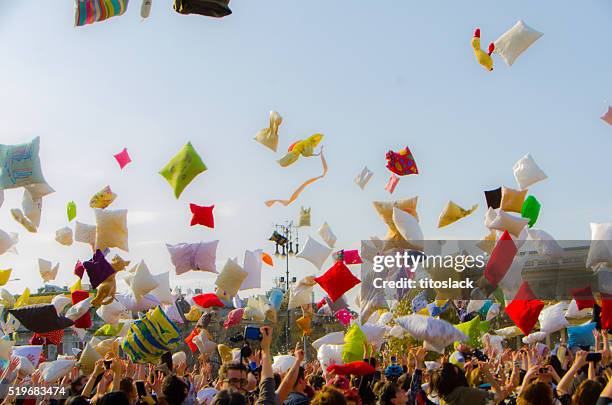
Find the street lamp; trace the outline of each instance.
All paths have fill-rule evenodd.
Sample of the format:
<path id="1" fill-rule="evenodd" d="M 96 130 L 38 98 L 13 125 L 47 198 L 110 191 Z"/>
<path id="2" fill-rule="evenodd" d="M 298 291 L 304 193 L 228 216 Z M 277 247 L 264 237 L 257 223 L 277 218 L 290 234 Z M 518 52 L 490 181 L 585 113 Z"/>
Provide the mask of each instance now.
<path id="1" fill-rule="evenodd" d="M 295 255 L 299 250 L 299 240 L 298 227 L 294 225 L 293 221 L 287 221 L 283 224 L 275 224 L 275 229 L 270 239 L 271 241 L 275 242 L 275 255 L 278 256 L 285 257 L 286 269 L 286 273 L 285 277 L 280 277 L 280 283 L 285 282 L 285 293 L 288 299 L 289 295 L 290 282 L 289 267 L 289 257 Z M 287 306 L 287 316 L 285 332 L 286 336 L 286 343 L 288 350 L 290 347 L 290 334 L 289 330 L 290 320 L 290 312 L 288 304 Z M 291 281 L 296 283 L 296 279 L 294 276 Z"/>

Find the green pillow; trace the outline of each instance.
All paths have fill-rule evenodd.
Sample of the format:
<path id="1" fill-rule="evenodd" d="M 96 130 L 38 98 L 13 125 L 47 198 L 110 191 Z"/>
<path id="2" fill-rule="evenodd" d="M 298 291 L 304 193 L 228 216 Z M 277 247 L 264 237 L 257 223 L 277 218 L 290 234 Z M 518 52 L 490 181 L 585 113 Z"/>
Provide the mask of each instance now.
<path id="1" fill-rule="evenodd" d="M 522 205 L 521 216 L 529 220 L 528 226 L 531 228 L 536 222 L 541 208 L 541 204 L 535 197 L 530 195 L 525 200 Z"/>
<path id="2" fill-rule="evenodd" d="M 123 326 L 123 323 L 119 323 L 116 325 L 106 324 L 101 327 L 95 331 L 94 336 L 106 336 L 113 337 L 118 335 L 121 330 Z"/>
<path id="3" fill-rule="evenodd" d="M 70 222 L 75 218 L 76 218 L 77 213 L 77 209 L 76 204 L 74 201 L 71 201 L 67 203 L 67 213 L 68 221 Z"/>
<path id="4" fill-rule="evenodd" d="M 344 344 L 342 358 L 344 364 L 355 361 L 362 361 L 364 357 L 364 345 L 367 341 L 367 337 L 356 323 L 353 323 L 349 328 L 344 338 Z"/>
<path id="5" fill-rule="evenodd" d="M 29 143 L 14 145 L 4 145 L 0 144 L 0 190 L 21 187 L 32 184 L 45 183 L 45 180 L 43 176 L 39 156 L 39 148 L 40 138 L 36 137 Z"/>
<path id="6" fill-rule="evenodd" d="M 178 199 L 180 195 L 190 182 L 199 174 L 208 169 L 198 154 L 189 141 L 168 163 L 159 173 L 165 178 L 172 187 L 176 198 Z"/>
<path id="7" fill-rule="evenodd" d="M 469 339 L 466 343 L 473 347 L 477 347 L 481 332 L 480 327 L 480 318 L 476 315 L 472 320 L 455 325 L 455 327 L 466 335 L 467 335 Z"/>

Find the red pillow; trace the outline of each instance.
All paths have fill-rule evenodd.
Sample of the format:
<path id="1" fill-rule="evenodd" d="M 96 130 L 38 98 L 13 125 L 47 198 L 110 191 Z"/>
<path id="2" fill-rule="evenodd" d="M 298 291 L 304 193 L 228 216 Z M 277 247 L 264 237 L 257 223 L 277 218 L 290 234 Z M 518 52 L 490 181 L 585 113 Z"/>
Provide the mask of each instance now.
<path id="1" fill-rule="evenodd" d="M 199 306 L 203 308 L 216 307 L 224 307 L 224 305 L 217 295 L 213 293 L 207 293 L 205 294 L 201 294 L 193 297 L 193 301 Z"/>
<path id="2" fill-rule="evenodd" d="M 198 225 L 202 225 L 210 228 L 214 228 L 214 218 L 213 213 L 214 205 L 210 206 L 200 206 L 192 203 L 190 205 L 190 209 L 193 215 L 190 226 Z"/>
<path id="3" fill-rule="evenodd" d="M 358 250 L 344 250 L 343 253 L 343 259 L 345 263 L 345 264 L 350 265 L 357 264 L 361 264 L 363 263 Z"/>
<path id="4" fill-rule="evenodd" d="M 323 299 L 320 300 L 317 304 L 317 310 L 318 310 L 322 307 L 327 304 L 327 302 L 324 297 Z"/>
<path id="5" fill-rule="evenodd" d="M 199 334 L 200 330 L 197 326 L 185 339 L 186 344 L 187 344 L 191 351 L 195 353 L 198 349 L 196 345 L 193 342 L 193 338 Z"/>
<path id="6" fill-rule="evenodd" d="M 593 308 L 595 304 L 595 300 L 592 292 L 591 285 L 582 288 L 578 288 L 570 290 L 572 296 L 576 302 L 578 310 L 589 308 Z"/>
<path id="7" fill-rule="evenodd" d="M 239 308 L 233 310 L 228 313 L 227 318 L 223 325 L 225 329 L 227 329 L 231 327 L 240 323 L 243 317 L 245 309 L 243 308 Z"/>
<path id="8" fill-rule="evenodd" d="M 79 259 L 75 265 L 74 272 L 75 276 L 76 274 L 81 280 L 83 276 L 85 271 L 85 267 L 84 266 L 80 260 Z"/>
<path id="9" fill-rule="evenodd" d="M 91 317 L 90 311 L 89 311 L 74 322 L 74 327 L 79 328 L 86 329 L 90 328 L 93 324 Z M 72 304 L 74 305 L 90 297 L 87 291 L 80 290 L 76 290 L 71 294 Z"/>
<path id="10" fill-rule="evenodd" d="M 58 346 L 62 343 L 63 338 L 64 334 L 64 329 L 60 329 L 54 331 L 42 333 L 34 333 L 31 341 L 35 341 L 40 338 L 46 339 L 45 344 L 52 344 Z"/>
<path id="11" fill-rule="evenodd" d="M 343 262 L 337 262 L 320 277 L 314 278 L 315 282 L 319 284 L 327 294 L 330 299 L 334 302 L 341 297 L 352 288 L 361 282 L 359 279 L 354 276 Z"/>
<path id="12" fill-rule="evenodd" d="M 601 321 L 601 329 L 612 329 L 612 294 L 601 293 L 602 302 L 601 315 L 600 313 Z"/>
<path id="13" fill-rule="evenodd" d="M 532 331 L 538 320 L 538 316 L 544 307 L 544 302 L 534 299 L 534 295 L 531 289 L 527 283 L 523 282 L 517 294 L 510 304 L 504 310 L 522 332 L 527 336 Z"/>
<path id="14" fill-rule="evenodd" d="M 373 374 L 375 373 L 375 368 L 368 363 L 363 361 L 355 361 L 343 365 L 333 364 L 327 367 L 327 371 L 328 373 L 333 371 L 335 374 L 342 375 L 348 375 L 363 376 Z"/>
<path id="15" fill-rule="evenodd" d="M 495 245 L 485 269 L 485 277 L 489 283 L 493 288 L 497 287 L 499 283 L 504 277 L 510 267 L 517 252 L 517 248 L 509 233 L 505 231 Z"/>

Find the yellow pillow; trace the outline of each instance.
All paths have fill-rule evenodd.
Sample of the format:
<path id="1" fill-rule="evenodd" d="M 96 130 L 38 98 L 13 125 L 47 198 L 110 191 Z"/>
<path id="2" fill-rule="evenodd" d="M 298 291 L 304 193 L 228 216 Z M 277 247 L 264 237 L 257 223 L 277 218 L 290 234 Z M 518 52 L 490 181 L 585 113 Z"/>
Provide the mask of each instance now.
<path id="1" fill-rule="evenodd" d="M 0 286 L 4 286 L 9 280 L 11 275 L 12 269 L 8 268 L 10 269 L 3 270 L 0 270 Z"/>
<path id="2" fill-rule="evenodd" d="M 502 187 L 502 195 L 500 208 L 507 212 L 514 212 L 521 213 L 523 203 L 527 194 L 528 190 L 517 190 L 505 187 Z"/>
<path id="3" fill-rule="evenodd" d="M 240 287 L 248 275 L 248 273 L 242 269 L 242 267 L 232 260 L 228 259 L 221 272 L 218 276 L 215 282 L 216 286 L 225 291 L 232 296 L 236 296 Z"/>
<path id="4" fill-rule="evenodd" d="M 445 207 L 440 215 L 438 224 L 438 228 L 441 228 L 453 223 L 471 214 L 478 208 L 478 204 L 473 205 L 469 210 L 464 209 L 452 201 L 449 201 Z"/>
<path id="5" fill-rule="evenodd" d="M 418 195 L 409 199 L 388 202 L 378 201 L 373 202 L 374 207 L 387 226 L 388 228 L 388 232 L 385 238 L 387 240 L 404 240 L 396 227 L 393 220 L 393 208 L 397 208 L 414 216 L 418 221 L 418 216 L 416 210 L 418 199 Z"/>

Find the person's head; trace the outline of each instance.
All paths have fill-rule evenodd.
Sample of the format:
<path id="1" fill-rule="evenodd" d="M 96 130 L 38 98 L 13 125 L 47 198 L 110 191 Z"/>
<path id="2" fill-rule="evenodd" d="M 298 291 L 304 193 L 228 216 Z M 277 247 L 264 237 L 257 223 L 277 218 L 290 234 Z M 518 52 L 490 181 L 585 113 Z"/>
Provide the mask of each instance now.
<path id="1" fill-rule="evenodd" d="M 585 405 L 592 404 L 596 403 L 604 387 L 600 382 L 591 380 L 584 380 L 578 387 L 572 397 L 572 405 Z"/>
<path id="2" fill-rule="evenodd" d="M 246 391 L 250 392 L 256 389 L 258 384 L 258 380 L 257 376 L 253 373 L 249 373 L 247 377 L 247 382 Z"/>
<path id="3" fill-rule="evenodd" d="M 247 377 L 247 367 L 240 363 L 224 363 L 221 367 L 219 371 L 219 379 L 221 383 L 221 390 L 226 390 L 232 388 L 245 393 L 248 382 Z"/>
<path id="4" fill-rule="evenodd" d="M 210 405 L 243 405 L 247 403 L 246 398 L 242 393 L 232 388 L 230 389 L 225 389 L 218 392 L 213 399 Z"/>
<path id="5" fill-rule="evenodd" d="M 347 401 L 342 392 L 337 389 L 330 386 L 324 386 L 321 390 L 317 392 L 315 396 L 310 403 L 310 405 L 347 405 Z"/>
<path id="6" fill-rule="evenodd" d="M 184 401 L 188 394 L 188 385 L 179 377 L 175 375 L 169 375 L 164 378 L 162 385 L 162 391 L 163 395 L 167 401 L 171 405 L 180 405 Z"/>
<path id="7" fill-rule="evenodd" d="M 96 403 L 96 405 L 130 405 L 130 401 L 125 393 L 121 391 L 114 391 L 109 393 L 108 393 L 101 397 Z"/>
<path id="8" fill-rule="evenodd" d="M 318 374 L 314 374 L 309 376 L 308 379 L 308 385 L 309 385 L 316 391 L 320 390 L 323 386 L 325 384 L 325 380 L 322 375 L 319 372 Z"/>
<path id="9" fill-rule="evenodd" d="M 303 367 L 299 367 L 297 377 L 293 387 L 293 391 L 303 393 L 306 386 L 305 374 L 305 370 Z"/>
<path id="10" fill-rule="evenodd" d="M 70 397 L 66 399 L 65 405 L 90 405 L 90 403 L 88 399 L 81 395 L 76 395 Z"/>
<path id="11" fill-rule="evenodd" d="M 349 390 L 344 390 L 344 394 L 347 404 L 348 405 L 361 405 L 362 402 L 358 392 L 356 389 L 347 389 Z"/>
<path id="12" fill-rule="evenodd" d="M 451 363 L 444 363 L 441 368 L 436 371 L 432 376 L 431 381 L 431 387 L 433 391 L 437 392 L 439 396 L 444 397 L 450 394 L 455 389 L 458 387 L 463 387 L 468 385 L 463 371 L 458 366 Z"/>
<path id="13" fill-rule="evenodd" d="M 379 403 L 382 405 L 403 405 L 407 403 L 408 398 L 406 393 L 397 383 L 391 382 L 387 382 L 381 389 L 379 395 Z"/>
<path id="14" fill-rule="evenodd" d="M 83 375 L 78 376 L 75 380 L 71 382 L 70 386 L 70 390 L 73 395 L 80 395 L 87 382 L 87 377 Z"/>
<path id="15" fill-rule="evenodd" d="M 130 402 L 134 403 L 138 398 L 138 396 L 133 379 L 130 377 L 125 377 L 120 380 L 119 388 L 121 392 L 122 390 L 128 397 L 130 401 Z"/>
<path id="16" fill-rule="evenodd" d="M 553 405 L 553 394 L 552 389 L 550 384 L 541 381 L 537 381 L 527 385 L 522 391 L 517 400 L 517 405 Z"/>
<path id="17" fill-rule="evenodd" d="M 412 379 L 410 374 L 406 373 L 404 373 L 399 377 L 397 382 L 400 387 L 405 391 L 409 391 Z"/>

